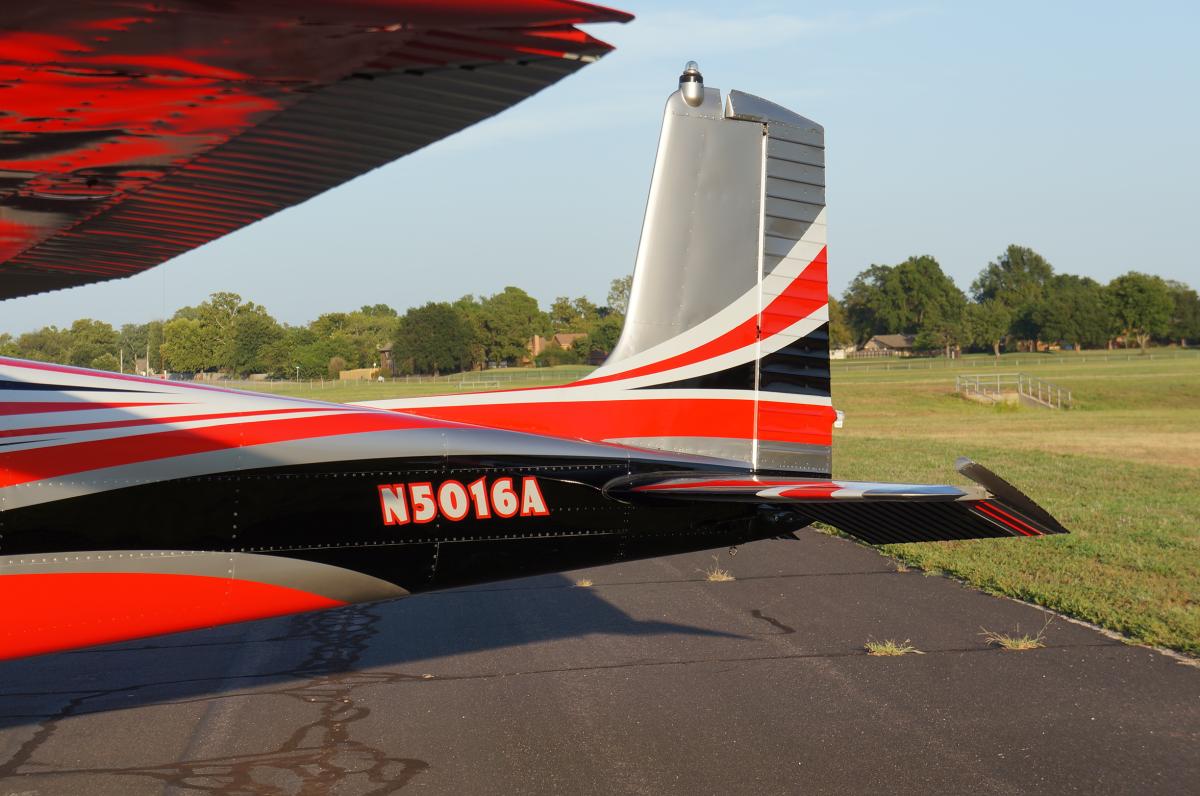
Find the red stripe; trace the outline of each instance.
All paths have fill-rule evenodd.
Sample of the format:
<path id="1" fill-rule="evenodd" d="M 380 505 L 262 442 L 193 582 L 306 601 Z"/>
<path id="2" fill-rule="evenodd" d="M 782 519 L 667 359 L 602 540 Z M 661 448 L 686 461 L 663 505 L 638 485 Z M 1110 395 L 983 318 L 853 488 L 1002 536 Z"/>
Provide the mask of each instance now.
<path id="1" fill-rule="evenodd" d="M 102 468 L 241 447 L 353 433 L 421 428 L 444 424 L 404 414 L 380 412 L 349 412 L 329 417 L 293 418 L 170 431 L 162 433 L 83 442 L 0 454 L 0 487 L 8 486 Z"/>
<path id="2" fill-rule="evenodd" d="M 990 503 L 988 508 L 1006 518 L 1017 525 L 1023 527 L 1029 531 L 1031 535 L 1044 535 L 1043 532 L 1023 521 L 1009 512 L 1005 510 L 997 503 Z"/>
<path id="3" fill-rule="evenodd" d="M 801 489 L 821 488 L 833 490 L 841 488 L 831 482 L 814 482 L 810 484 L 800 484 L 793 480 L 768 480 L 744 479 L 742 480 L 712 480 L 674 484 L 670 483 L 654 484 L 637 487 L 633 491 L 680 490 L 717 488 L 750 488 L 755 489 L 774 486 L 791 486 Z"/>
<path id="4" fill-rule="evenodd" d="M 263 410 L 189 415 L 157 418 L 142 418 L 129 420 L 43 427 L 0 431 L 0 438 L 26 436 L 41 434 L 62 433 L 134 427 L 142 425 L 162 425 L 168 431 L 173 424 L 177 423 L 238 417 L 249 417 L 276 414 L 287 414 L 318 411 L 355 411 L 349 408 L 321 407 L 312 407 Z"/>
<path id="5" fill-rule="evenodd" d="M 231 623 L 339 606 L 345 602 L 277 585 L 207 576 L 148 573 L 55 573 L 30 575 L 0 575 L 0 604 L 10 607 L 0 625 L 0 659 L 7 659 Z"/>
<path id="6" fill-rule="evenodd" d="M 983 503 L 976 503 L 974 507 L 976 511 L 984 514 L 990 518 L 1004 526 L 1016 531 L 1025 536 L 1031 536 L 1032 534 L 1006 520 L 1001 516 L 993 511 Z"/>
<path id="7" fill-rule="evenodd" d="M 846 487 L 829 482 L 831 483 L 806 485 L 792 489 L 782 490 L 779 497 L 797 499 L 808 499 L 806 500 L 833 498 L 834 493 Z"/>
<path id="8" fill-rule="evenodd" d="M 684 366 L 722 355 L 754 343 L 761 333 L 762 340 L 775 335 L 828 303 L 827 287 L 827 251 L 824 247 L 810 263 L 762 312 L 747 319 L 733 329 L 705 344 L 669 358 L 624 372 L 596 378 L 579 380 L 576 384 L 596 384 L 656 373 Z"/>
<path id="9" fill-rule="evenodd" d="M 745 399 L 682 399 L 607 400 L 476 405 L 406 409 L 409 413 L 458 422 L 524 432 L 600 442 L 631 437 L 687 436 L 750 439 L 753 433 L 754 400 Z M 774 433 L 771 440 L 827 446 L 831 444 L 831 430 L 835 412 L 830 406 L 787 404 L 796 422 L 791 428 Z M 773 402 L 760 402 L 760 407 Z"/>
<path id="10" fill-rule="evenodd" d="M 98 403 L 86 401 L 63 402 L 8 402 L 0 403 L 0 416 L 43 413 L 127 408 L 169 405 L 174 405 L 167 402 L 132 402 Z"/>

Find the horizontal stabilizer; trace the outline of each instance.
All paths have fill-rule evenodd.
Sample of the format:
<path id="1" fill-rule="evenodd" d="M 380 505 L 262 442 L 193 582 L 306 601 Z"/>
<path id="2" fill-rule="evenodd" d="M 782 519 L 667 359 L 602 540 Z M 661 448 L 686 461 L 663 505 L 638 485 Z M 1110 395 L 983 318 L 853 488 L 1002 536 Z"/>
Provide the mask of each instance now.
<path id="1" fill-rule="evenodd" d="M 748 502 L 789 510 L 805 523 L 821 521 L 872 544 L 1006 537 L 1031 537 L 1069 532 L 1059 522 L 1024 494 L 982 466 L 967 459 L 959 459 L 957 469 L 980 486 L 962 488 L 950 485 L 901 484 L 727 474 L 707 474 L 664 472 L 638 474 L 616 479 L 604 487 L 608 496 L 631 503 L 669 503 L 676 500 L 726 502 Z"/>

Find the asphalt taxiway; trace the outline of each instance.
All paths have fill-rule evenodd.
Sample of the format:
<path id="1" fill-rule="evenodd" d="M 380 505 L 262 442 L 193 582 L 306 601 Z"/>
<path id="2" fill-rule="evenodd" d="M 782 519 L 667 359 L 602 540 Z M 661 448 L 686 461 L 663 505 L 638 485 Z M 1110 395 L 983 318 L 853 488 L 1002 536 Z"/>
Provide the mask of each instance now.
<path id="1" fill-rule="evenodd" d="M 0 664 L 0 793 L 286 793 L 650 793 L 1041 792 L 1176 793 L 1200 788 L 1200 668 L 1061 619 L 1050 621 L 1043 648 L 1015 653 L 986 646 L 981 630 L 1038 632 L 1047 616 L 1034 607 L 982 594 L 945 578 L 898 571 L 890 560 L 850 542 L 807 531 L 796 541 L 759 542 L 720 557 L 735 581 L 706 582 L 710 554 L 687 555 L 484 586 Z M 907 641 L 922 653 L 890 658 L 866 656 L 867 639 Z"/>

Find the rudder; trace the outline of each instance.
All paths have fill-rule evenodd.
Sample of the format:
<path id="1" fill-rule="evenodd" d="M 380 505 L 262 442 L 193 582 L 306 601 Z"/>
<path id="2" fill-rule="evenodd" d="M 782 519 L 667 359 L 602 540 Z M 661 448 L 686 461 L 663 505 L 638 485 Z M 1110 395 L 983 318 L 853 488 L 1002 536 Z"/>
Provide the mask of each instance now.
<path id="1" fill-rule="evenodd" d="M 722 437 L 680 437 L 671 434 L 671 417 L 664 411 L 661 436 L 615 440 L 644 447 L 715 456 L 747 462 L 756 470 L 828 475 L 831 467 L 830 431 L 835 413 L 830 406 L 823 127 L 768 101 L 735 90 L 722 102 L 720 90 L 702 87 L 698 71 L 684 72 L 680 88 L 667 101 L 623 334 L 606 363 L 583 383 L 636 381 L 639 390 L 686 389 L 700 401 L 705 395 L 746 402 L 732 427 L 741 433 Z"/>

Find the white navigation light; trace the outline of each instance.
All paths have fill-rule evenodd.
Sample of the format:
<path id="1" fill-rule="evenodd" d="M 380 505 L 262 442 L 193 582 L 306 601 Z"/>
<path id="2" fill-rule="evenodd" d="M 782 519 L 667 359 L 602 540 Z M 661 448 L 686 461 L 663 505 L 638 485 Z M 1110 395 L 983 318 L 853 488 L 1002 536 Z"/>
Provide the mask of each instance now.
<path id="1" fill-rule="evenodd" d="M 703 79 L 696 61 L 688 61 L 679 79 L 679 90 L 686 103 L 694 108 L 702 104 L 704 96 L 704 88 Z"/>

